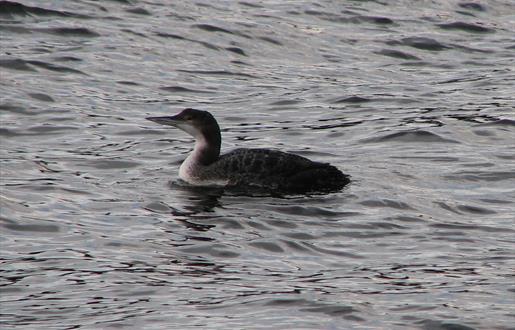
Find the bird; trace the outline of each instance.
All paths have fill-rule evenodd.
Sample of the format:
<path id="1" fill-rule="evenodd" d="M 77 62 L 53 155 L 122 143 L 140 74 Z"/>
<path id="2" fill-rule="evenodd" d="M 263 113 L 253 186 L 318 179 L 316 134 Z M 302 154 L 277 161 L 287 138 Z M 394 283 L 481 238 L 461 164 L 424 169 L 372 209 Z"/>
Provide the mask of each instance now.
<path id="1" fill-rule="evenodd" d="M 350 176 L 343 173 L 334 166 L 327 163 L 317 162 L 299 155 L 270 149 L 259 148 L 239 148 L 224 154 L 220 154 L 222 139 L 219 124 L 210 112 L 191 108 L 188 108 L 173 116 L 147 117 L 146 119 L 156 123 L 175 127 L 180 129 L 194 137 L 195 143 L 193 150 L 182 163 L 179 169 L 179 178 L 188 183 L 195 186 L 213 186 L 255 188 L 279 192 L 292 193 L 327 192 L 339 191 L 350 182 Z"/>

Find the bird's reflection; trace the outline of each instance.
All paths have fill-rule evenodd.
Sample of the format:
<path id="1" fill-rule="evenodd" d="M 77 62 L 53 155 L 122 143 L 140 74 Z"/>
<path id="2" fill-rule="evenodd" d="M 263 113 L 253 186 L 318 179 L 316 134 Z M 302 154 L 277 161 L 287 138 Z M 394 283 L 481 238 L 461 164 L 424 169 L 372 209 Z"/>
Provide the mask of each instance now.
<path id="1" fill-rule="evenodd" d="M 175 195 L 183 198 L 183 207 L 179 208 L 172 206 L 167 203 L 162 201 L 149 203 L 143 208 L 151 212 L 163 214 L 169 214 L 173 216 L 173 220 L 182 224 L 187 228 L 199 231 L 207 231 L 216 226 L 211 224 L 201 224 L 195 221 L 207 218 L 211 218 L 214 216 L 204 214 L 214 212 L 215 207 L 220 207 L 220 198 L 224 193 L 224 189 L 219 187 L 204 187 L 192 186 L 179 181 L 171 181 L 168 186 L 174 191 Z"/>

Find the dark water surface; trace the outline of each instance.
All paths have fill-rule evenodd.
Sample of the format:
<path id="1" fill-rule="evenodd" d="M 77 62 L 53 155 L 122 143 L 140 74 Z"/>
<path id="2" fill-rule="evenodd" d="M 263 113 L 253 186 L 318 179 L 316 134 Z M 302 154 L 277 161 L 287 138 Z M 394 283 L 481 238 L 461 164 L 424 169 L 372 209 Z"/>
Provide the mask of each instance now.
<path id="1" fill-rule="evenodd" d="M 131 328 L 160 329 L 515 329 L 515 2 L 510 0 L 360 1 L 41 1 L 0 1 L 1 217 L 0 322 L 2 329 L 108 329 Z M 192 147 L 192 139 L 181 131 L 165 128 L 144 120 L 146 116 L 173 114 L 188 106 L 211 111 L 223 126 L 224 150 L 240 147 L 271 147 L 332 163 L 352 176 L 352 183 L 340 193 L 308 196 L 249 196 L 210 189 L 195 189 L 176 183 L 179 165 Z"/>

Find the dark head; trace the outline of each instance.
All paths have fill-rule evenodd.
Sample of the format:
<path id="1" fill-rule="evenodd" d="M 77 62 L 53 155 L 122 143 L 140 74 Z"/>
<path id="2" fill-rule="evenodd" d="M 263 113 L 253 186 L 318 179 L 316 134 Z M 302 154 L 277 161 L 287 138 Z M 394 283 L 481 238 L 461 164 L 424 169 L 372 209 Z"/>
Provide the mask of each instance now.
<path id="1" fill-rule="evenodd" d="M 190 108 L 186 108 L 178 114 L 173 116 L 153 117 L 147 117 L 146 119 L 163 125 L 167 125 L 176 127 L 186 132 L 194 137 L 199 145 L 199 147 L 203 149 L 203 155 L 205 155 L 204 164 L 208 164 L 217 159 L 220 152 L 221 138 L 219 125 L 214 117 L 209 112 Z"/>

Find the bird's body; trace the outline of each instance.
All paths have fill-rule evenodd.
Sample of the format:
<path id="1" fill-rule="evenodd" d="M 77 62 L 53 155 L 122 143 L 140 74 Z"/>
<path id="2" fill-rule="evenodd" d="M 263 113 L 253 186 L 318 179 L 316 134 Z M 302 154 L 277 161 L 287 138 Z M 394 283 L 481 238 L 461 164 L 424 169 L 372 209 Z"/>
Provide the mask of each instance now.
<path id="1" fill-rule="evenodd" d="M 175 126 L 187 132 L 195 137 L 196 142 L 193 150 L 180 167 L 179 177 L 190 184 L 204 186 L 213 185 L 247 187 L 255 187 L 277 191 L 295 192 L 328 191 L 338 190 L 350 182 L 349 177 L 330 164 L 311 161 L 305 157 L 279 151 L 266 149 L 237 149 L 220 156 L 220 149 L 221 139 L 219 126 L 214 118 L 209 112 L 187 108 L 177 115 L 170 117 L 151 117 L 146 119 L 162 124 Z"/>

